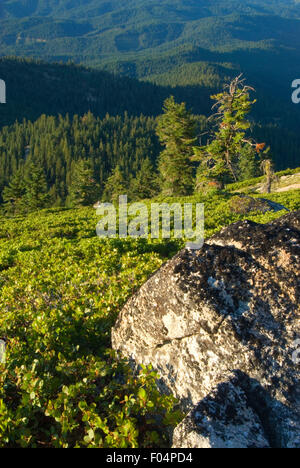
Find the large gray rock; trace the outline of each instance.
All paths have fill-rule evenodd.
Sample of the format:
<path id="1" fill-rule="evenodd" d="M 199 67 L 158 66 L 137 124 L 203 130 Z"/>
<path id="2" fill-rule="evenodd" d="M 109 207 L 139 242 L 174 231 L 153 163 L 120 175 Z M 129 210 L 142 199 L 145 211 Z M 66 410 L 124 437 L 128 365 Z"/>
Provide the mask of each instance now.
<path id="1" fill-rule="evenodd" d="M 173 444 L 173 448 L 270 448 L 262 422 L 258 414 L 252 406 L 246 393 L 241 384 L 242 378 L 234 376 L 229 380 L 221 384 L 215 389 L 193 409 L 190 413 L 174 431 Z"/>
<path id="2" fill-rule="evenodd" d="M 175 430 L 173 437 L 173 448 L 261 448 L 282 447 L 289 448 L 300 447 L 300 433 L 299 414 L 288 406 L 281 403 L 270 396 L 270 392 L 264 389 L 257 380 L 251 379 L 245 374 L 239 371 L 235 371 L 229 380 L 219 385 L 195 407 Z"/>
<path id="3" fill-rule="evenodd" d="M 270 445 L 286 447 L 300 446 L 299 413 L 300 401 L 299 378 L 299 363 L 293 359 L 295 342 L 300 336 L 299 322 L 300 314 L 299 306 L 300 280 L 299 276 L 300 256 L 300 211 L 285 216 L 267 225 L 260 225 L 250 222 L 241 222 L 231 225 L 209 240 L 199 252 L 183 250 L 167 263 L 145 283 L 136 295 L 129 300 L 122 311 L 112 332 L 112 346 L 137 363 L 152 363 L 161 376 L 160 385 L 162 390 L 169 391 L 179 398 L 184 408 L 189 410 L 210 395 L 214 395 L 218 386 L 232 378 L 232 371 L 239 370 L 246 377 L 257 382 L 264 391 L 260 405 L 267 409 L 263 416 L 265 433 Z M 277 433 L 273 434 L 269 427 L 274 426 Z M 254 415 L 260 413 L 252 409 Z M 283 411 L 275 411 L 280 407 Z"/>

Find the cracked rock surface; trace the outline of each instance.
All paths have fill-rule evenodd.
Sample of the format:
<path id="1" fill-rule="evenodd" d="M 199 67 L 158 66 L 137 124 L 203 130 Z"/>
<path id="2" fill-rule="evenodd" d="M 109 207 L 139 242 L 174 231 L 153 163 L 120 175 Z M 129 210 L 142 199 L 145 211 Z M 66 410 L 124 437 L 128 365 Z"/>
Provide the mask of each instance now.
<path id="1" fill-rule="evenodd" d="M 203 420 L 199 414 L 204 412 L 203 405 L 211 405 L 214 397 L 219 408 L 237 399 L 245 417 L 249 419 L 251 414 L 254 428 L 261 424 L 256 438 L 249 425 L 249 434 L 253 435 L 253 444 L 286 447 L 300 446 L 300 417 L 299 360 L 295 360 L 295 341 L 300 338 L 299 320 L 300 316 L 299 302 L 300 288 L 299 268 L 300 264 L 300 210 L 265 225 L 261 225 L 248 221 L 235 223 L 214 236 L 198 251 L 183 250 L 156 272 L 127 303 L 123 309 L 112 332 L 112 346 L 139 364 L 152 364 L 162 377 L 159 383 L 163 391 L 171 391 L 181 402 L 183 408 L 192 411 L 184 422 L 175 430 L 174 441 L 183 439 L 178 435 L 179 427 L 196 427 L 200 419 L 202 429 L 207 424 L 206 431 L 197 433 L 204 437 L 201 442 L 216 446 L 217 442 L 212 442 L 214 431 L 211 420 Z M 236 440 L 233 427 L 242 428 L 244 422 L 234 420 L 230 423 L 233 445 Z M 219 398 L 222 383 L 227 387 L 226 397 Z M 188 434 L 193 434 L 194 443 L 200 443 L 193 428 Z M 256 394 L 260 394 L 259 407 L 255 406 Z M 200 405 L 200 410 L 195 420 L 195 405 Z M 221 426 L 226 426 L 220 411 Z M 222 446 L 221 439 L 218 434 L 215 439 Z M 225 447 L 231 442 L 225 437 Z"/>

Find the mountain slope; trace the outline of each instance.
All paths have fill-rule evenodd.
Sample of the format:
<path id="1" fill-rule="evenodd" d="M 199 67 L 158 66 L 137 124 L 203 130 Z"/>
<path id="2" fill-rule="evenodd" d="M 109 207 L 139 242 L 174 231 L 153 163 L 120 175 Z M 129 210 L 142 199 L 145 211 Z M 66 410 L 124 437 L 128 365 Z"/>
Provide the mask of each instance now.
<path id="1" fill-rule="evenodd" d="M 291 102 L 291 82 L 300 76 L 300 2 L 292 0 L 160 0 L 2 0 L 0 7 L 0 55 L 12 55 L 38 57 L 50 61 L 73 61 L 153 83 L 159 86 L 131 81 L 123 82 L 115 77 L 100 75 L 95 72 L 60 67 L 47 71 L 45 65 L 25 67 L 24 84 L 20 81 L 23 71 L 20 66 L 0 62 L 0 78 L 7 80 L 8 103 L 5 109 L 1 107 L 0 124 L 10 123 L 20 117 L 35 119 L 41 114 L 73 113 L 84 114 L 88 109 L 101 116 L 108 112 L 114 115 L 127 111 L 133 114 L 157 115 L 161 109 L 163 99 L 172 93 L 179 100 L 184 100 L 194 113 L 209 114 L 211 103 L 209 96 L 216 90 L 220 90 L 225 80 L 244 72 L 248 83 L 256 88 L 258 101 L 254 114 L 255 120 L 262 125 L 257 134 L 260 139 L 271 142 L 278 168 L 299 165 L 299 154 L 296 150 L 299 141 L 300 107 Z"/>
<path id="2" fill-rule="evenodd" d="M 40 61 L 12 58 L 0 58 L 0 77 L 7 83 L 7 104 L 0 106 L 0 126 L 6 125 L 25 118 L 33 120 L 37 118 L 42 114 L 53 115 L 69 113 L 71 115 L 84 113 L 90 111 L 99 116 L 104 117 L 106 113 L 113 115 L 121 115 L 126 111 L 131 115 L 138 115 L 143 114 L 149 116 L 157 115 L 161 113 L 163 102 L 172 92 L 177 100 L 186 101 L 190 109 L 196 114 L 209 114 L 211 105 L 210 95 L 220 89 L 222 81 L 218 73 L 213 74 L 212 68 L 202 66 L 203 83 L 195 88 L 191 88 L 187 86 L 178 86 L 174 88 L 169 85 L 157 85 L 126 77 L 117 76 L 105 71 L 97 70 L 71 64 L 65 64 L 47 63 Z M 224 73 L 220 67 L 219 74 Z"/>
<path id="3" fill-rule="evenodd" d="M 102 68 L 116 73 L 163 83 L 161 75 L 168 73 L 172 75 L 171 85 L 177 82 L 181 66 L 185 64 L 209 64 L 215 72 L 216 65 L 230 67 L 234 76 L 242 70 L 254 86 L 271 96 L 275 93 L 294 109 L 291 103 L 291 82 L 300 76 L 300 2 L 294 0 L 180 0 L 2 0 L 0 8 L 0 55 L 12 55 L 38 57 L 50 61 L 72 61 Z M 186 73 L 183 85 L 201 84 L 201 78 L 190 81 L 190 74 Z"/>
<path id="4" fill-rule="evenodd" d="M 74 0 L 70 1 L 60 0 L 2 0 L 0 44 L 2 54 L 32 55 L 56 60 L 71 57 L 76 61 L 83 61 L 89 64 L 103 64 L 126 57 L 127 60 L 145 57 L 145 54 L 158 55 L 175 48 L 184 46 L 216 52 L 227 53 L 231 51 L 250 50 L 275 51 L 295 52 L 300 44 L 299 32 L 300 3 L 292 0 L 249 0 L 245 2 L 238 0 L 219 0 L 215 1 L 199 0 L 159 0 Z"/>
<path id="5" fill-rule="evenodd" d="M 31 60 L 0 58 L 0 77 L 7 82 L 7 104 L 0 106 L 0 127 L 25 119 L 36 120 L 41 114 L 52 115 L 82 115 L 90 110 L 96 116 L 104 117 L 108 113 L 113 116 L 123 115 L 125 111 L 132 116 L 143 114 L 147 116 L 156 116 L 161 113 L 163 101 L 172 94 L 178 102 L 185 101 L 189 109 L 195 114 L 210 115 L 212 102 L 210 96 L 222 89 L 224 80 L 236 75 L 237 71 L 224 66 L 213 66 L 204 63 L 184 64 L 175 71 L 158 77 L 158 84 L 138 80 L 126 77 L 115 76 L 107 72 L 90 69 L 77 65 L 50 64 Z M 300 138 L 299 133 L 300 119 L 297 107 L 279 96 L 274 96 L 261 86 L 253 97 L 257 97 L 258 101 L 253 110 L 252 118 L 255 123 L 253 133 L 256 139 L 270 143 L 277 170 L 299 166 L 299 156 Z M 188 75 L 193 85 L 188 85 L 184 79 Z"/>

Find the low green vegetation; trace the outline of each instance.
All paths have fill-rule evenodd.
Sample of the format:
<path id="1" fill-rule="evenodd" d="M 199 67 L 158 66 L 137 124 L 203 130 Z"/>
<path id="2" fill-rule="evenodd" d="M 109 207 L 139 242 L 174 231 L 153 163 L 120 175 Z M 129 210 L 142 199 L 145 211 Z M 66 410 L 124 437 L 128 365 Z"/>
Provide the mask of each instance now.
<path id="1" fill-rule="evenodd" d="M 286 84 L 296 77 L 296 66 L 278 68 L 278 61 L 298 64 L 299 7 L 290 5 L 283 10 L 275 0 L 264 2 L 265 10 L 258 9 L 258 0 L 251 0 L 245 17 L 243 3 L 238 0 L 221 0 L 209 6 L 204 2 L 155 2 L 150 10 L 147 0 L 132 0 L 130 4 L 92 0 L 67 2 L 58 0 L 54 10 L 43 0 L 37 2 L 4 0 L 0 16 L 0 44 L 5 52 L 67 61 L 66 51 L 78 63 L 100 65 L 111 72 L 94 70 L 73 64 L 52 64 L 17 58 L 0 58 L 0 75 L 7 83 L 7 102 L 0 117 L 0 343 L 6 354 L 0 354 L 0 448 L 108 448 L 169 447 L 171 430 L 184 417 L 173 395 L 160 394 L 157 384 L 158 375 L 151 366 L 138 368 L 111 349 L 111 330 L 123 305 L 156 270 L 191 240 L 178 238 L 171 228 L 171 239 L 134 238 L 100 238 L 96 236 L 97 215 L 94 209 L 102 201 L 118 203 L 119 196 L 127 194 L 129 201 L 144 201 L 149 211 L 152 203 L 203 203 L 205 207 L 205 238 L 211 236 L 229 224 L 246 219 L 265 224 L 289 211 L 300 208 L 299 174 L 300 169 L 289 169 L 276 174 L 275 170 L 299 164 L 299 113 L 286 94 Z M 257 90 L 257 97 L 239 73 L 246 71 Z M 282 42 L 286 30 L 290 33 L 287 42 Z M 215 104 L 210 112 L 210 96 Z M 170 16 L 165 24 L 166 10 Z"/>
<path id="2" fill-rule="evenodd" d="M 264 176 L 250 179 L 235 183 L 228 184 L 226 187 L 227 190 L 231 192 L 245 191 L 249 191 L 253 192 L 260 187 L 264 180 Z M 288 169 L 281 171 L 275 173 L 275 180 L 279 181 L 274 183 L 276 187 L 282 183 L 281 180 L 282 177 L 292 176 L 300 174 L 300 168 L 296 168 L 294 169 Z"/>
<path id="3" fill-rule="evenodd" d="M 0 283 L 1 293 L 0 338 L 7 342 L 6 365 L 1 365 L 0 388 L 0 447 L 112 447 L 163 446 L 167 444 L 166 434 L 162 429 L 179 421 L 180 414 L 173 410 L 174 398 L 158 394 L 155 383 L 155 374 L 146 368 L 136 376 L 127 364 L 119 360 L 107 349 L 110 345 L 110 329 L 120 308 L 126 300 L 166 258 L 166 248 L 136 241 L 100 240 L 95 235 L 96 217 L 92 208 L 69 211 L 42 210 L 25 218 L 1 219 L 0 246 Z"/>
<path id="4" fill-rule="evenodd" d="M 97 221 L 95 210 L 85 207 L 74 209 L 48 209 L 13 218 L 2 217 L 0 228 L 0 339 L 5 340 L 7 347 L 6 362 L 0 365 L 0 447 L 162 447 L 170 445 L 167 429 L 177 424 L 182 416 L 173 397 L 160 395 L 156 386 L 156 375 L 151 369 L 142 369 L 138 375 L 110 349 L 110 331 L 123 304 L 151 274 L 184 245 L 184 240 L 118 239 L 99 239 L 94 231 Z M 205 216 L 206 236 L 210 236 L 226 225 L 245 218 L 264 223 L 282 215 L 286 211 L 261 213 L 255 211 L 245 215 L 232 212 L 230 202 L 235 195 L 225 192 L 162 200 L 173 202 L 205 202 Z M 300 209 L 300 190 L 264 196 L 292 210 Z"/>

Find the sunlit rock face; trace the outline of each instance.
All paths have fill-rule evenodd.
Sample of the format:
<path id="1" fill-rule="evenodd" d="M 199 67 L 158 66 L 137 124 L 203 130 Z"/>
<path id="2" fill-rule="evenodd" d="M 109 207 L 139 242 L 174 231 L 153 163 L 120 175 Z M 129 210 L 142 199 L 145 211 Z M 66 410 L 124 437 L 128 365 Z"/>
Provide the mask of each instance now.
<path id="1" fill-rule="evenodd" d="M 240 375 L 233 375 L 231 379 L 221 384 L 216 388 L 205 398 L 198 404 L 175 430 L 173 438 L 173 448 L 180 448 L 270 448 L 270 443 L 265 432 L 259 413 L 254 409 L 249 400 L 248 391 L 248 385 L 251 389 L 251 383 L 247 381 L 247 377 Z"/>
<path id="2" fill-rule="evenodd" d="M 266 225 L 259 225 L 252 222 L 238 222 L 228 227 L 213 237 L 198 251 L 183 250 L 167 263 L 145 283 L 135 296 L 130 299 L 123 309 L 112 332 L 112 346 L 139 364 L 152 364 L 161 376 L 159 384 L 163 391 L 171 391 L 180 401 L 183 408 L 191 412 L 185 421 L 175 430 L 174 447 L 183 442 L 183 431 L 190 427 L 188 446 L 233 446 L 238 439 L 238 434 L 248 419 L 248 429 L 253 436 L 252 442 L 241 442 L 243 446 L 264 445 L 286 447 L 300 447 L 300 421 L 299 359 L 295 359 L 295 343 L 300 337 L 299 314 L 300 214 L 298 210 Z M 227 437 L 215 433 L 213 419 L 200 416 L 215 397 L 218 409 L 238 400 L 245 422 L 234 418 L 230 423 L 232 437 Z M 255 438 L 254 430 L 259 420 L 261 425 Z M 254 403 L 259 392 L 259 406 Z M 225 429 L 226 425 L 221 418 L 220 423 Z"/>

